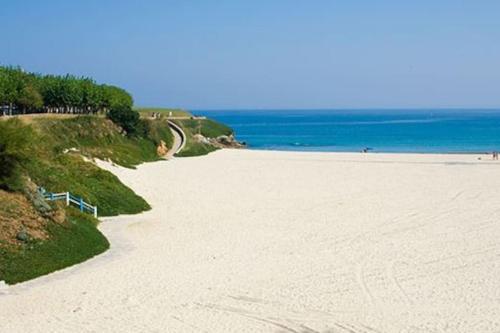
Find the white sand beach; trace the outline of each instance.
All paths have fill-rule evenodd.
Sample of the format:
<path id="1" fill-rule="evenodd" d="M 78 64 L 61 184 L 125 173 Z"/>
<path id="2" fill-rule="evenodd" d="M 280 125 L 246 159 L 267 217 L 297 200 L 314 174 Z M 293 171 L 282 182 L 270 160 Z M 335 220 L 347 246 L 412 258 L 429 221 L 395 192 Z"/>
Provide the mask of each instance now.
<path id="1" fill-rule="evenodd" d="M 351 332 L 451 332 L 500 332 L 500 165 L 487 156 L 469 155 L 358 154 L 354 153 L 306 153 L 224 150 L 202 157 L 176 159 L 142 165 L 135 170 L 106 166 L 154 207 L 152 211 L 139 215 L 105 219 L 100 228 L 111 242 L 111 250 L 83 264 L 22 284 L 0 289 L 0 332 Z"/>

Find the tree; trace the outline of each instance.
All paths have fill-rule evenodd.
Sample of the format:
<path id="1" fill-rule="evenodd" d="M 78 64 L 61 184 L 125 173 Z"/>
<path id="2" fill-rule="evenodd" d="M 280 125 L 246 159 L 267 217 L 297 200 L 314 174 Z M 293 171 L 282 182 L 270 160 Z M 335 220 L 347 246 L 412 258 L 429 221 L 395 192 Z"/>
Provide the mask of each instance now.
<path id="1" fill-rule="evenodd" d="M 126 107 L 131 108 L 133 105 L 133 99 L 131 95 L 123 89 L 114 86 L 104 85 L 102 86 L 104 101 L 106 106 L 110 109 L 120 107 Z"/>
<path id="2" fill-rule="evenodd" d="M 16 100 L 16 104 L 19 108 L 23 110 L 23 112 L 41 109 L 43 105 L 43 99 L 40 93 L 31 85 L 25 85 L 22 90 L 17 93 Z"/>
<path id="3" fill-rule="evenodd" d="M 4 116 L 6 111 L 2 108 L 7 104 L 7 89 L 8 79 L 6 74 L 3 69 L 4 68 L 0 68 L 0 107 L 3 113 Z"/>
<path id="4" fill-rule="evenodd" d="M 2 94 L 3 96 L 3 105 L 7 105 L 9 109 L 9 114 L 12 114 L 15 104 L 20 93 L 25 87 L 24 74 L 20 68 L 8 67 L 2 67 L 1 70 L 2 71 L 3 90 Z"/>
<path id="5" fill-rule="evenodd" d="M 101 92 L 99 88 L 92 79 L 88 78 L 82 80 L 80 84 L 81 84 L 81 90 L 83 95 L 81 108 L 86 110 L 85 111 L 93 113 L 97 112 L 99 110 L 100 104 L 102 97 Z"/>

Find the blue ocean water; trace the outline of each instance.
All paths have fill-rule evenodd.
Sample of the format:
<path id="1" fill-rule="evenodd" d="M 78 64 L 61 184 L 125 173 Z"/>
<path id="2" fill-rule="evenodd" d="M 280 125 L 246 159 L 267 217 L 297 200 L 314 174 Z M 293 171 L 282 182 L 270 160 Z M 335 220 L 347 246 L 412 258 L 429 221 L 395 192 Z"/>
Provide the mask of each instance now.
<path id="1" fill-rule="evenodd" d="M 410 152 L 433 153 L 483 152 L 500 151 L 500 110 L 305 110 L 205 111 L 199 110 L 196 114 L 205 115 L 230 125 L 235 131 L 238 139 L 246 142 L 252 149 L 315 151 L 359 152 L 366 147 L 375 152 Z"/>

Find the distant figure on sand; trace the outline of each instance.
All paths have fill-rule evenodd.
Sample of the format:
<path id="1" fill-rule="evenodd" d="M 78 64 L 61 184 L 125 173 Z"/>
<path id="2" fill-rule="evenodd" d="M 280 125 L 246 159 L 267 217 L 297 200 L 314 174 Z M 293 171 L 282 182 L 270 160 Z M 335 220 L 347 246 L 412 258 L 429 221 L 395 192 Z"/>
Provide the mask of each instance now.
<path id="1" fill-rule="evenodd" d="M 494 151 L 493 154 L 493 160 L 498 160 L 498 152 Z"/>

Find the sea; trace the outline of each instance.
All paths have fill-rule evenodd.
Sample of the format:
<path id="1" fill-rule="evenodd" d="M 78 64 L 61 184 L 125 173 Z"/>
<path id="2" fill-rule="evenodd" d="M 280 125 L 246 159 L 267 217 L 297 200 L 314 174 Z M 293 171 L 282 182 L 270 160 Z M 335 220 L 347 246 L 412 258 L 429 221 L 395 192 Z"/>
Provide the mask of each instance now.
<path id="1" fill-rule="evenodd" d="M 197 115 L 203 115 L 225 123 L 234 129 L 237 139 L 246 143 L 250 149 L 296 151 L 353 152 L 365 151 L 376 152 L 426 153 L 487 153 L 500 150 L 500 110 L 468 109 L 455 110 L 441 109 L 405 110 L 367 110 L 198 110 L 193 112 Z"/>

